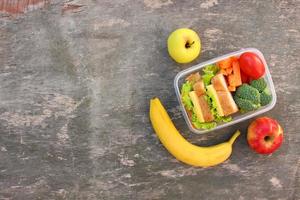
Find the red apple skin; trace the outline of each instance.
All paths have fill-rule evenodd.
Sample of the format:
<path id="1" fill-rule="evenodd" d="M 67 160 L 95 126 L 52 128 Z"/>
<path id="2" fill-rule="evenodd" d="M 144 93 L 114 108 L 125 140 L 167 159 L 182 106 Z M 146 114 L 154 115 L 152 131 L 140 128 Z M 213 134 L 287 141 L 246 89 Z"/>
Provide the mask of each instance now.
<path id="1" fill-rule="evenodd" d="M 267 117 L 261 117 L 252 122 L 248 128 L 247 140 L 250 147 L 255 151 L 260 154 L 268 154 L 272 153 L 281 146 L 281 145 L 283 141 L 283 130 L 282 128 L 277 121 L 271 118 Z M 267 138 L 268 136 L 268 140 L 264 140 Z"/>

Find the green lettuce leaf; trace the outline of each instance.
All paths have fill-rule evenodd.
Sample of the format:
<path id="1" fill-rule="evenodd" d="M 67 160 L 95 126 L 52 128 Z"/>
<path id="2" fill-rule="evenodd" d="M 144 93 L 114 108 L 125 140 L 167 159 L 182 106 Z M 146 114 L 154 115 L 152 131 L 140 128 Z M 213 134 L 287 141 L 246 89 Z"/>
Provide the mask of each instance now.
<path id="1" fill-rule="evenodd" d="M 202 71 L 205 73 L 203 74 L 216 74 L 219 70 L 218 66 L 217 66 L 213 64 L 209 65 L 208 65 L 204 67 Z"/>
<path id="2" fill-rule="evenodd" d="M 193 105 L 191 100 L 189 96 L 189 92 L 192 91 L 192 84 L 188 81 L 186 82 L 182 85 L 181 92 L 181 98 L 183 103 L 187 110 L 191 110 L 193 109 Z"/>
<path id="3" fill-rule="evenodd" d="M 203 76 L 202 74 L 202 79 L 204 83 L 205 86 L 209 85 L 211 82 L 211 80 L 214 76 L 214 74 L 204 74 Z"/>
<path id="4" fill-rule="evenodd" d="M 215 120 L 215 121 L 220 122 L 228 122 L 232 121 L 232 117 L 230 116 L 218 116 Z"/>
<path id="5" fill-rule="evenodd" d="M 216 127 L 217 125 L 217 123 L 215 122 L 199 122 L 195 113 L 193 113 L 192 118 L 192 122 L 194 126 L 198 129 L 211 129 Z"/>
<path id="6" fill-rule="evenodd" d="M 215 65 L 206 65 L 208 66 L 204 67 L 202 71 L 203 71 L 202 79 L 203 79 L 205 86 L 209 85 L 211 82 L 211 80 L 216 74 L 219 70 L 219 68 Z"/>

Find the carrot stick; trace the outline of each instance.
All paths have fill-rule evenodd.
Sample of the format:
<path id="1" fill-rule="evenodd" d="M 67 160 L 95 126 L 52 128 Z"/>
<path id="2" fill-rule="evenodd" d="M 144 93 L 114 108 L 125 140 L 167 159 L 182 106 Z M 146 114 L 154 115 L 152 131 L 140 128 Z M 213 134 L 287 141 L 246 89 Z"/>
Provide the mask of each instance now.
<path id="1" fill-rule="evenodd" d="M 217 61 L 217 66 L 219 66 L 219 68 L 224 69 L 232 67 L 232 59 L 230 56 L 229 58 L 222 60 L 218 62 Z"/>
<path id="2" fill-rule="evenodd" d="M 232 92 L 236 91 L 236 87 L 234 86 L 228 86 L 229 91 Z"/>
<path id="3" fill-rule="evenodd" d="M 239 86 L 242 85 L 241 74 L 239 65 L 238 61 L 234 61 L 233 64 L 233 72 L 235 81 L 233 82 L 235 82 L 235 86 Z"/>

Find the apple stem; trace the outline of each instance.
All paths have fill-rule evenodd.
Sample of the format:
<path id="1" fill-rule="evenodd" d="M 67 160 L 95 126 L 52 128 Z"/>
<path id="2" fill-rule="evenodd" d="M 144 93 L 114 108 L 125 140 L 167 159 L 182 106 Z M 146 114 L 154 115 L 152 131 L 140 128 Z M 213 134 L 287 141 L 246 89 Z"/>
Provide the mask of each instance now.
<path id="1" fill-rule="evenodd" d="M 238 129 L 233 135 L 228 142 L 229 142 L 230 145 L 231 143 L 231 146 L 240 134 L 240 132 Z"/>
<path id="2" fill-rule="evenodd" d="M 191 42 L 193 43 L 186 42 L 185 46 L 186 48 L 190 48 L 191 46 L 192 45 L 193 45 L 195 41 Z"/>

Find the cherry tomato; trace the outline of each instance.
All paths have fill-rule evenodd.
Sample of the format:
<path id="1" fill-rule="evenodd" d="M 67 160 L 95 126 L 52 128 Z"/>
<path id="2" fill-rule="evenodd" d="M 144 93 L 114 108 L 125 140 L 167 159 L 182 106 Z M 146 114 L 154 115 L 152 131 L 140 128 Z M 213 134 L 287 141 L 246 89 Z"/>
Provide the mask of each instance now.
<path id="1" fill-rule="evenodd" d="M 251 78 L 249 77 L 242 71 L 241 70 L 241 75 L 242 83 L 248 83 L 251 81 L 249 79 Z"/>
<path id="2" fill-rule="evenodd" d="M 254 79 L 257 79 L 261 77 L 265 74 L 265 69 L 264 65 L 262 61 L 255 53 L 249 52 L 245 52 L 239 57 L 239 61 L 240 67 L 242 71 L 246 75 Z"/>

